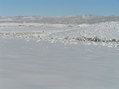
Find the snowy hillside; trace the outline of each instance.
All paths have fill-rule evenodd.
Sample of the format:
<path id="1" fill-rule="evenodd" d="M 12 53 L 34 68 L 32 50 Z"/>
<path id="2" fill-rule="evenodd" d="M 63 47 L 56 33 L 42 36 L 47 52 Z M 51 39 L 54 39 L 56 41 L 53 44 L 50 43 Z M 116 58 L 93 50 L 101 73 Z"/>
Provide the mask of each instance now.
<path id="1" fill-rule="evenodd" d="M 48 24 L 30 23 L 6 23 L 0 24 L 0 37 L 3 38 L 16 38 L 30 40 L 36 40 L 37 42 L 42 41 L 59 42 L 67 44 L 78 44 L 82 43 L 99 45 L 103 45 L 115 47 L 118 47 L 119 43 L 119 22 L 101 22 L 103 23 L 89 24 L 81 24 L 77 25 L 71 24 L 70 25 L 66 24 Z"/>
<path id="2" fill-rule="evenodd" d="M 0 17 L 0 89 L 119 89 L 119 17 L 113 16 L 97 16 L 88 15 L 84 16 L 78 16 L 72 17 L 74 16 L 64 17 L 35 17 L 31 16 L 21 17 Z"/>

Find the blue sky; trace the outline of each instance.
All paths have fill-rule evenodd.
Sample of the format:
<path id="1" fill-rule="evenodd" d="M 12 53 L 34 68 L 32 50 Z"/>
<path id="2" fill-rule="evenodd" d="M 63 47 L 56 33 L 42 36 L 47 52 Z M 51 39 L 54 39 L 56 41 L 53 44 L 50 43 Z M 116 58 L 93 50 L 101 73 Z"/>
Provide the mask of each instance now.
<path id="1" fill-rule="evenodd" d="M 102 15 L 115 15 L 119 16 L 119 0 L 0 0 L 0 16 L 72 16 L 85 14 Z"/>

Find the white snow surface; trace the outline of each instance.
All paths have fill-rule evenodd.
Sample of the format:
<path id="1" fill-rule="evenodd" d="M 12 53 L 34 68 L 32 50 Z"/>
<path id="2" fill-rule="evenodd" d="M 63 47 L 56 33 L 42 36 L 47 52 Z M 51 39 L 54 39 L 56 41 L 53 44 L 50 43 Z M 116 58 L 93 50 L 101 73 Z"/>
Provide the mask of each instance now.
<path id="1" fill-rule="evenodd" d="M 3 38 L 16 38 L 29 40 L 33 39 L 37 41 L 37 42 L 42 41 L 48 41 L 52 43 L 57 42 L 59 42 L 67 44 L 79 44 L 83 42 L 87 44 L 105 45 L 107 46 L 118 47 L 119 41 L 119 22 L 102 22 L 104 23 L 88 24 L 77 25 L 69 24 L 71 25 L 61 24 L 46 24 L 30 23 L 26 23 L 18 24 L 20 23 L 1 24 L 0 31 L 0 37 Z"/>
<path id="2" fill-rule="evenodd" d="M 77 25 L 71 24 L 49 24 L 27 23 L 4 23 L 0 24 L 0 89 L 119 89 L 119 32 L 119 22 L 101 22 L 103 23 Z"/>

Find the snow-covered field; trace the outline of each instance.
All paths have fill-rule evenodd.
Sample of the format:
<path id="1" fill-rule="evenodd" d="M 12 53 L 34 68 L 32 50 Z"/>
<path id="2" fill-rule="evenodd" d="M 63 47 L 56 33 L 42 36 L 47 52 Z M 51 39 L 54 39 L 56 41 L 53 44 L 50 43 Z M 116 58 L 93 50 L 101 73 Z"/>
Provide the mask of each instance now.
<path id="1" fill-rule="evenodd" d="M 81 25 L 73 24 L 48 24 L 28 23 L 1 23 L 0 26 L 0 89 L 119 89 L 119 22 L 110 21 L 112 22 L 104 22 L 92 24 L 79 24 Z"/>

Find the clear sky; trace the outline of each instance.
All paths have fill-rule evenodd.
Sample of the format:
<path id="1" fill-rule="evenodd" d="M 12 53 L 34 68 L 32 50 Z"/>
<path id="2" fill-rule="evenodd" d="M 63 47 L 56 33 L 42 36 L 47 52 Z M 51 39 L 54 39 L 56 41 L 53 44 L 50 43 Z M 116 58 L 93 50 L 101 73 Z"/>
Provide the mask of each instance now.
<path id="1" fill-rule="evenodd" d="M 72 16 L 85 14 L 102 15 L 115 15 L 119 16 L 119 0 L 0 0 L 0 16 Z"/>

